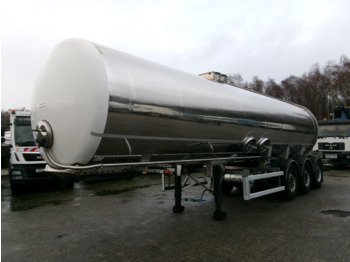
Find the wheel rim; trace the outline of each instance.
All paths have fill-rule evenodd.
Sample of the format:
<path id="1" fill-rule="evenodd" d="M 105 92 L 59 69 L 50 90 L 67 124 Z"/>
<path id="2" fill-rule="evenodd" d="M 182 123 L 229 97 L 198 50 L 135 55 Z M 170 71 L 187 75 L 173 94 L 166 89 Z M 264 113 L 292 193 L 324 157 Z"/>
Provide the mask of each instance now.
<path id="1" fill-rule="evenodd" d="M 307 167 L 304 171 L 304 177 L 303 175 L 304 184 L 306 187 L 310 186 L 311 182 L 311 173 L 309 169 Z"/>
<path id="2" fill-rule="evenodd" d="M 296 188 L 296 181 L 295 174 L 291 172 L 292 173 L 289 173 L 288 181 L 288 185 L 291 192 L 295 192 Z"/>
<path id="3" fill-rule="evenodd" d="M 321 182 L 322 176 L 322 172 L 319 165 L 317 165 L 315 173 L 315 177 L 317 181 L 317 182 Z"/>

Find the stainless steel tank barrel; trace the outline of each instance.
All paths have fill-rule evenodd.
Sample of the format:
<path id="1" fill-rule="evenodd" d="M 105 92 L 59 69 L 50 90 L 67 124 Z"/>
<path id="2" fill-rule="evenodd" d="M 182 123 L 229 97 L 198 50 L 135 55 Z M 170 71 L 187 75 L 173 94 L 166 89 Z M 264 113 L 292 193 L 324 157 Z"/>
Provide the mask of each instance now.
<path id="1" fill-rule="evenodd" d="M 305 108 L 230 85 L 209 81 L 203 78 L 151 62 L 104 46 L 80 39 L 68 39 L 57 45 L 46 59 L 39 73 L 35 83 L 32 101 L 32 127 L 38 130 L 38 141 L 41 146 L 46 148 L 44 154 L 49 155 L 57 163 L 70 166 L 79 165 L 89 165 L 102 162 L 131 163 L 159 161 L 179 161 L 189 159 L 203 159 L 209 157 L 260 155 L 270 149 L 271 156 L 279 154 L 285 147 L 303 152 L 311 149 L 317 138 L 317 122 L 312 114 Z"/>

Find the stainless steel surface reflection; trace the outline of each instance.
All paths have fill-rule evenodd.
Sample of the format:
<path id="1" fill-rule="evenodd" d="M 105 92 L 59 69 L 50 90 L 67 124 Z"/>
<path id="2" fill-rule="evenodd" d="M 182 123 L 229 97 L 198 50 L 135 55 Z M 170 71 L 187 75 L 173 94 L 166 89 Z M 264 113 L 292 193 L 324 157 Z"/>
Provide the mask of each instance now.
<path id="1" fill-rule="evenodd" d="M 244 142 L 246 138 L 253 138 L 254 143 L 262 139 L 269 142 L 273 155 L 279 154 L 285 147 L 311 149 L 317 138 L 317 123 L 314 117 L 307 109 L 229 85 L 217 83 L 154 63 L 98 45 L 94 44 L 104 58 L 106 69 L 108 73 L 109 93 L 109 111 L 104 134 L 92 133 L 92 135 L 102 137 L 101 142 L 96 154 L 107 157 L 132 158 L 136 161 L 146 159 L 151 161 L 202 157 L 206 155 L 259 154 L 259 151 L 247 151 Z"/>

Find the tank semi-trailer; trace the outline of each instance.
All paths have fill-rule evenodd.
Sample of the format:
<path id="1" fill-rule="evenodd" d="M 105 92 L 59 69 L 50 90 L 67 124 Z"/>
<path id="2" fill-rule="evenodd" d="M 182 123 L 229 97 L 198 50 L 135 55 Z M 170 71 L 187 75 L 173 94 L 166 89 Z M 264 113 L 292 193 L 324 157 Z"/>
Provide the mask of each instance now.
<path id="1" fill-rule="evenodd" d="M 229 191 L 235 186 L 241 186 L 246 200 L 270 193 L 281 191 L 287 199 L 293 199 L 298 192 L 306 194 L 311 187 L 319 188 L 323 181 L 322 162 L 316 157 L 309 155 L 317 139 L 318 127 L 314 116 L 305 108 L 223 83 L 218 83 L 145 60 L 89 41 L 78 39 L 68 39 L 58 44 L 47 58 L 38 74 L 35 84 L 32 102 L 32 128 L 37 131 L 37 141 L 44 157 L 51 169 L 57 169 L 74 171 L 77 175 L 88 172 L 113 172 L 130 168 L 169 164 L 175 165 L 175 201 L 174 212 L 182 212 L 184 208 L 181 204 L 181 171 L 185 167 L 200 163 L 207 166 L 213 177 L 216 208 L 214 215 L 214 219 L 224 219 L 226 214 L 222 209 L 222 191 Z M 260 192 L 250 193 L 250 184 L 255 183 L 267 182 L 271 187 Z"/>

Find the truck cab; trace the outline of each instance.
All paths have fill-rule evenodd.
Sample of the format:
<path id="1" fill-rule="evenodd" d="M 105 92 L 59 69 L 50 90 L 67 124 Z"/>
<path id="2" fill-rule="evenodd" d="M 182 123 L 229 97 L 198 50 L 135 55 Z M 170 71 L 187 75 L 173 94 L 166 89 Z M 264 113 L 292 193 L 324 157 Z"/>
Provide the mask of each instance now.
<path id="1" fill-rule="evenodd" d="M 328 121 L 327 119 L 318 121 L 318 129 L 319 127 L 318 139 L 312 151 L 316 152 L 323 162 L 326 167 L 350 167 L 350 107 L 346 107 L 343 105 L 339 105 L 334 107 L 333 111 L 330 115 L 330 119 Z"/>
<path id="2" fill-rule="evenodd" d="M 24 186 L 36 184 L 40 182 L 57 180 L 57 178 L 51 174 L 44 172 L 46 164 L 34 140 L 33 132 L 31 126 L 31 112 L 27 111 L 11 110 L 10 115 L 10 143 L 11 141 L 10 150 L 10 164 L 9 179 L 12 192 L 17 193 L 21 191 Z"/>
<path id="3" fill-rule="evenodd" d="M 327 167 L 350 167 L 350 119 L 346 119 L 342 120 L 337 119 L 335 120 L 321 120 L 318 122 L 319 130 L 318 139 L 315 145 L 313 150 L 317 153 Z"/>
<path id="4" fill-rule="evenodd" d="M 350 119 L 350 107 L 345 107 L 344 105 L 334 106 L 334 112 L 332 118 L 333 120 L 337 120 Z"/>

